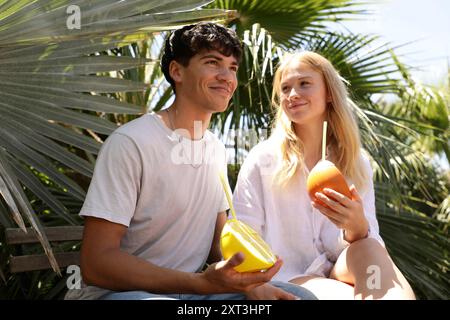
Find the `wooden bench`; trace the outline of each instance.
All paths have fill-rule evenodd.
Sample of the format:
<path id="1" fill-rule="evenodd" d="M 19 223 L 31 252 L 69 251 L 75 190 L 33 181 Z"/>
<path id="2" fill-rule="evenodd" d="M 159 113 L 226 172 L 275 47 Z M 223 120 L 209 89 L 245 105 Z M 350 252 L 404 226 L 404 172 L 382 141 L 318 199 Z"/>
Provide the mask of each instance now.
<path id="1" fill-rule="evenodd" d="M 45 253 L 40 254 L 31 254 L 12 256 L 9 260 L 9 268 L 11 273 L 15 273 L 39 270 L 51 269 L 51 266 Z M 44 230 L 49 242 L 57 242 L 61 243 L 69 241 L 81 241 L 83 233 L 83 226 L 60 226 L 56 227 L 45 227 Z M 7 228 L 5 231 L 5 240 L 8 245 L 16 245 L 20 246 L 39 242 L 36 232 L 32 228 L 28 228 L 26 233 L 19 228 Z M 80 265 L 80 251 L 58 252 L 54 249 L 54 253 L 57 263 L 61 269 L 70 265 Z M 17 251 L 19 252 L 23 251 L 20 247 Z"/>

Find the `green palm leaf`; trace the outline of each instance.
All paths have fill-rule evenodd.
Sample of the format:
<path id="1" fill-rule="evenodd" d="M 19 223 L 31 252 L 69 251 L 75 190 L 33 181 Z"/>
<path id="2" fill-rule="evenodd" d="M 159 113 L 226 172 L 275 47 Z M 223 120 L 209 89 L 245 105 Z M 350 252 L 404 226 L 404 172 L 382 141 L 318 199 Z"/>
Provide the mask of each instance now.
<path id="1" fill-rule="evenodd" d="M 113 97 L 128 92 L 145 92 L 151 85 L 143 83 L 144 79 L 128 80 L 123 77 L 125 70 L 140 68 L 155 68 L 155 61 L 145 58 L 103 54 L 117 47 L 128 46 L 137 41 L 149 39 L 152 33 L 172 29 L 185 24 L 204 20 L 223 21 L 234 16 L 233 12 L 218 9 L 196 10 L 211 1 L 140 0 L 128 1 L 110 0 L 88 1 L 43 0 L 15 1 L 0 1 L 0 85 L 0 144 L 1 158 L 0 191 L 7 208 L 2 204 L 0 212 L 2 225 L 10 224 L 10 214 L 21 228 L 26 227 L 22 217 L 37 230 L 42 244 L 55 270 L 59 270 L 53 258 L 51 247 L 41 230 L 41 225 L 24 191 L 30 192 L 44 203 L 66 223 L 75 224 L 80 222 L 71 216 L 66 205 L 74 199 L 83 201 L 86 191 L 68 176 L 67 171 L 90 178 L 93 170 L 92 157 L 98 153 L 102 139 L 113 131 L 118 125 L 109 120 L 107 114 L 141 114 L 147 106 L 122 102 Z M 69 7 L 81 10 L 80 29 L 69 28 L 68 22 L 74 12 Z M 37 172 L 53 182 L 51 188 L 42 183 L 42 176 L 37 177 Z M 58 199 L 55 191 L 70 194 L 69 198 Z"/>
<path id="2" fill-rule="evenodd" d="M 298 47 L 298 43 L 303 41 L 306 38 L 315 37 L 319 37 L 329 29 L 328 22 L 338 22 L 346 19 L 355 18 L 366 12 L 356 8 L 358 2 L 346 0 L 323 0 L 319 1 L 313 0 L 306 0 L 302 1 L 294 0 L 277 1 L 267 0 L 251 1 L 253 0 L 219 0 L 210 5 L 211 8 L 233 9 L 239 11 L 239 17 L 231 22 L 235 26 L 239 34 L 243 34 L 245 30 L 250 30 L 254 24 L 260 24 L 262 28 L 269 31 L 274 40 L 283 47 Z"/>
<path id="3" fill-rule="evenodd" d="M 442 249 L 450 247 L 450 239 L 448 233 L 445 229 L 446 224 L 438 221 L 435 219 L 417 215 L 404 210 L 397 211 L 387 207 L 385 202 L 377 201 L 377 209 L 381 235 L 386 242 L 388 251 L 398 267 L 403 271 L 405 275 L 410 281 L 416 293 L 420 297 L 426 297 L 430 299 L 447 299 L 450 294 L 450 279 L 448 276 L 450 265 L 448 258 L 448 250 L 443 254 Z"/>
<path id="4" fill-rule="evenodd" d="M 381 233 L 394 260 L 410 281 L 419 297 L 444 299 L 449 296 L 448 287 L 448 234 L 443 231 L 448 226 L 448 222 L 441 223 L 433 218 L 439 205 L 448 193 L 448 188 L 441 184 L 435 168 L 429 166 L 429 159 L 418 150 L 412 142 L 423 136 L 426 129 L 429 135 L 435 137 L 436 123 L 425 117 L 409 117 L 398 112 L 394 114 L 385 108 L 385 104 L 373 98 L 375 94 L 394 94 L 401 98 L 405 92 L 411 92 L 411 85 L 405 84 L 402 66 L 393 55 L 392 49 L 387 45 L 375 46 L 377 38 L 370 36 L 323 33 L 321 37 L 305 37 L 300 43 L 302 49 L 312 50 L 321 53 L 330 60 L 349 83 L 349 89 L 356 104 L 353 109 L 358 120 L 364 146 L 372 156 L 377 190 L 377 212 L 379 219 Z M 270 107 L 271 83 L 274 68 L 284 50 L 274 41 L 270 32 L 262 28 L 259 24 L 244 32 L 244 53 L 239 72 L 239 84 L 229 109 L 213 119 L 213 128 L 229 138 L 227 145 L 234 147 L 235 164 L 239 164 L 253 145 L 242 136 L 229 135 L 229 132 L 242 130 L 268 128 L 273 118 L 273 112 Z M 409 99 L 416 104 L 427 107 L 416 99 Z M 432 116 L 436 118 L 436 112 L 431 111 Z"/>

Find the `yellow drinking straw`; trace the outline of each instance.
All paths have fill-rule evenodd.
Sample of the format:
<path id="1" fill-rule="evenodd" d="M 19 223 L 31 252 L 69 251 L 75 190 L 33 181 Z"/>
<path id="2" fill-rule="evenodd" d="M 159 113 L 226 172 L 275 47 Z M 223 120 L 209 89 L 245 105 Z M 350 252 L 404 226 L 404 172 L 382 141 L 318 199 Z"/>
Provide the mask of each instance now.
<path id="1" fill-rule="evenodd" d="M 227 182 L 226 184 L 225 179 L 223 174 L 221 171 L 220 175 L 220 179 L 229 205 L 232 216 L 234 220 L 237 220 L 236 214 L 233 206 L 231 196 L 229 192 Z"/>
<path id="2" fill-rule="evenodd" d="M 325 160 L 326 154 L 326 141 L 327 125 L 327 121 L 324 121 L 323 126 L 323 133 L 322 150 L 322 160 Z"/>

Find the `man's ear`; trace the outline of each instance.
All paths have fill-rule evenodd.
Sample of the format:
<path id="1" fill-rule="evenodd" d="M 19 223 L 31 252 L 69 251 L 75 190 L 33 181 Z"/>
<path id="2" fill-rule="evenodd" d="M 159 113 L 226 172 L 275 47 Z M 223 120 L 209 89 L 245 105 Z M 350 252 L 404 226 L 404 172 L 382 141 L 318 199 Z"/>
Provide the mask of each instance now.
<path id="1" fill-rule="evenodd" d="M 179 63 L 174 60 L 173 59 L 170 63 L 169 68 L 169 73 L 174 82 L 181 82 L 183 70 L 183 67 Z"/>

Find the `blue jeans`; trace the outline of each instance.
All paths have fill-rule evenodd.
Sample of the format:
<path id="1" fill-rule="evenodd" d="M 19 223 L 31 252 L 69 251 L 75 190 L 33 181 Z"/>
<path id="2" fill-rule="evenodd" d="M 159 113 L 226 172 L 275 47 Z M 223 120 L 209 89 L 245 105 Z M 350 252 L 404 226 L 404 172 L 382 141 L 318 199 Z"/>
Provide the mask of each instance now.
<path id="1" fill-rule="evenodd" d="M 143 291 L 125 291 L 123 292 L 112 292 L 107 294 L 100 298 L 103 300 L 246 300 L 246 296 L 241 293 L 213 294 L 208 295 L 188 294 L 155 294 Z M 270 284 L 296 296 L 301 300 L 317 300 L 316 296 L 308 290 L 300 286 L 294 284 L 276 281 L 272 281 Z"/>

